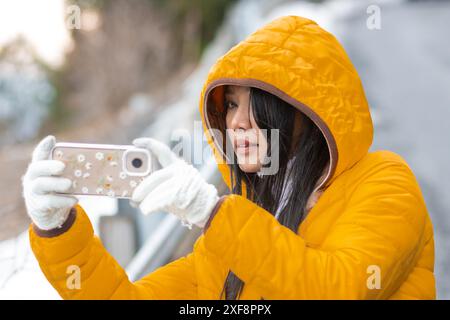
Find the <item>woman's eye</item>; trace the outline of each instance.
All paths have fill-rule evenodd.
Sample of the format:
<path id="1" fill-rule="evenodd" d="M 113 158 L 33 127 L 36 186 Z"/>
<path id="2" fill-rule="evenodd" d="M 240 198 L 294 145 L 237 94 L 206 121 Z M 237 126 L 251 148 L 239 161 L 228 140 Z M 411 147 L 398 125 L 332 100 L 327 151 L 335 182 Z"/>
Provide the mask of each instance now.
<path id="1" fill-rule="evenodd" d="M 225 101 L 225 105 L 227 109 L 231 109 L 237 107 L 237 104 L 231 101 Z"/>

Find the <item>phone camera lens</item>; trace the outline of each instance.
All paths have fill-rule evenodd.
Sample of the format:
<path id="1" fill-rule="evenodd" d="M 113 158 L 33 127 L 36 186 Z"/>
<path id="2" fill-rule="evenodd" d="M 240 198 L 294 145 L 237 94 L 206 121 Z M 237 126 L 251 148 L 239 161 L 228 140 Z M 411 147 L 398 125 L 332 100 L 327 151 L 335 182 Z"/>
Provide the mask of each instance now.
<path id="1" fill-rule="evenodd" d="M 134 158 L 131 163 L 132 163 L 133 167 L 139 169 L 142 165 L 143 164 L 142 160 L 138 158 Z"/>

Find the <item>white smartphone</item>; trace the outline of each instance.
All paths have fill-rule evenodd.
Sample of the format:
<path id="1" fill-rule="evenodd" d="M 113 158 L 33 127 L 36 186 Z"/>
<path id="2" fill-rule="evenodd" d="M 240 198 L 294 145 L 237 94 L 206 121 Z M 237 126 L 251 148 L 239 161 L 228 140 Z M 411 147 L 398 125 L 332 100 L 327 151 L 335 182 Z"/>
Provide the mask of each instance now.
<path id="1" fill-rule="evenodd" d="M 61 175 L 73 181 L 71 191 L 65 194 L 78 195 L 107 196 L 109 197 L 130 199 L 134 190 L 142 181 L 154 171 L 154 162 L 149 151 L 132 145 L 118 145 L 75 143 L 62 142 L 56 144 L 52 150 L 50 158 L 64 162 L 66 167 Z"/>

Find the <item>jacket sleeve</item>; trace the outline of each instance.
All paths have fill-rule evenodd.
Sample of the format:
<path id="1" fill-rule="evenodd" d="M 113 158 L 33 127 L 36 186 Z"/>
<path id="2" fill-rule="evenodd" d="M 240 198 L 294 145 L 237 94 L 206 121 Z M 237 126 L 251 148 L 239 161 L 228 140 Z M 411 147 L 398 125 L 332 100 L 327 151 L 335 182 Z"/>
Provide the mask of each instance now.
<path id="1" fill-rule="evenodd" d="M 424 245 L 424 229 L 427 213 L 419 188 L 412 173 L 406 164 L 385 163 L 373 169 L 369 176 L 359 183 L 352 194 L 346 196 L 347 206 L 334 224 L 326 231 L 325 239 L 319 247 L 312 246 L 300 236 L 278 222 L 272 214 L 243 197 L 238 195 L 228 195 L 218 206 L 204 230 L 204 246 L 245 283 L 257 288 L 264 299 L 362 299 L 387 298 L 393 294 L 408 275 Z M 374 281 L 379 273 L 380 286 Z"/>
<path id="2" fill-rule="evenodd" d="M 77 205 L 71 214 L 73 222 L 65 232 L 47 233 L 40 231 L 32 224 L 29 229 L 31 247 L 39 263 L 41 269 L 48 280 L 64 299 L 197 299 L 197 289 L 194 265 L 194 253 L 189 254 L 158 269 L 136 282 L 130 282 L 124 270 L 106 250 L 98 237 L 94 235 L 93 229 L 89 219 L 81 206 Z M 78 275 L 80 280 L 78 286 L 75 279 Z"/>

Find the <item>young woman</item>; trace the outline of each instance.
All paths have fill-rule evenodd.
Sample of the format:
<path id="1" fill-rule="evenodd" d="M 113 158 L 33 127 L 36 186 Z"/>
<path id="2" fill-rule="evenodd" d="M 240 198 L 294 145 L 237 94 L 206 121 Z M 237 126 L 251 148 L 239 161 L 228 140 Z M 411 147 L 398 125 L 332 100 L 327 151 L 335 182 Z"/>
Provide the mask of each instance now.
<path id="1" fill-rule="evenodd" d="M 287 16 L 275 20 L 254 33 L 220 58 L 210 71 L 201 94 L 200 107 L 205 132 L 223 177 L 230 189 L 230 194 L 219 197 L 215 188 L 203 180 L 197 170 L 179 158 L 165 145 L 151 138 L 143 138 L 133 141 L 136 146 L 147 148 L 156 155 L 163 168 L 145 179 L 134 191 L 132 200 L 145 214 L 162 210 L 172 213 L 188 224 L 194 224 L 204 229 L 190 254 L 160 268 L 134 283 L 129 281 L 124 271 L 108 253 L 94 234 L 88 217 L 75 198 L 58 196 L 53 192 L 70 190 L 71 181 L 58 177 L 65 164 L 47 159 L 55 137 L 47 137 L 37 147 L 24 180 L 24 195 L 29 215 L 33 222 L 30 228 L 31 246 L 45 275 L 63 298 L 140 299 L 435 299 L 433 230 L 418 183 L 406 162 L 398 155 L 389 151 L 368 152 L 372 142 L 373 129 L 368 105 L 358 76 L 346 54 L 335 38 L 310 20 L 295 16 Z M 67 287 L 67 268 L 74 265 L 80 268 L 81 286 L 75 290 Z"/>

